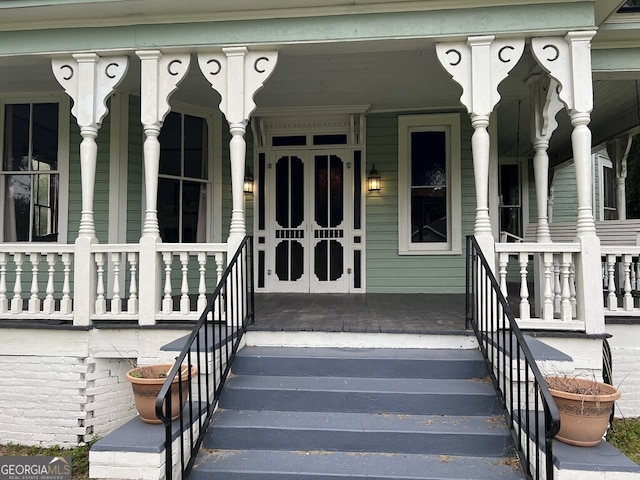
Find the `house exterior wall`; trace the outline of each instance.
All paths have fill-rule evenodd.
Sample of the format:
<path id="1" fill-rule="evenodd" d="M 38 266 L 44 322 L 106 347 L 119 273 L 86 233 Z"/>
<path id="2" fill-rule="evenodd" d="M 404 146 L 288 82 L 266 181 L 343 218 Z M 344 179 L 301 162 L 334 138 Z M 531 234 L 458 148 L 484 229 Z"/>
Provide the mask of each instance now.
<path id="1" fill-rule="evenodd" d="M 640 417 L 640 372 L 637 367 L 640 363 L 640 325 L 636 322 L 625 322 L 614 324 L 609 322 L 606 326 L 607 333 L 611 335 L 609 342 L 612 352 L 613 378 L 613 384 L 621 389 L 622 394 L 621 398 L 616 404 L 616 416 L 624 418 L 635 417 Z"/>
<path id="2" fill-rule="evenodd" d="M 398 255 L 398 118 L 399 112 L 367 115 L 366 150 L 367 171 L 375 165 L 382 178 L 382 187 L 380 192 L 366 195 L 366 226 L 367 292 L 406 293 L 464 293 L 465 254 Z M 475 214 L 475 193 L 470 145 L 471 127 L 466 115 L 461 113 L 461 144 L 462 199 L 456 199 L 462 203 L 462 236 L 472 233 Z"/>

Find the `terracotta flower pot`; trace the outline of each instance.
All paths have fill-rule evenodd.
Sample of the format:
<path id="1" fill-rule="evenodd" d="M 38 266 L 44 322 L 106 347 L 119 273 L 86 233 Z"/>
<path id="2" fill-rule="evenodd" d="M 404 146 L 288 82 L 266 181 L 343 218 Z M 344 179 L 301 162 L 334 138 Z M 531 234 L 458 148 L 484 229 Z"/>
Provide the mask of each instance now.
<path id="1" fill-rule="evenodd" d="M 172 368 L 173 364 L 161 364 L 135 368 L 129 371 L 126 376 L 127 380 L 132 384 L 136 408 L 143 422 L 151 424 L 160 424 L 161 420 L 157 416 L 155 410 L 155 402 L 161 388 L 166 380 L 166 373 Z M 174 420 L 178 418 L 180 412 L 184 406 L 188 397 L 188 373 L 185 366 L 183 367 L 182 382 L 182 399 L 179 398 L 179 384 L 180 376 L 176 376 L 172 383 L 171 390 L 171 419 Z M 196 367 L 191 366 L 191 379 L 198 373 Z M 161 376 L 165 374 L 164 378 Z"/>
<path id="2" fill-rule="evenodd" d="M 555 438 L 565 443 L 572 445 L 586 447 L 598 445 L 607 430 L 614 401 L 620 398 L 621 394 L 617 388 L 607 384 L 583 378 L 548 377 L 549 390 L 555 401 L 560 414 L 561 423 L 560 430 Z M 562 389 L 554 388 L 562 385 Z M 564 388 L 566 384 L 569 388 Z"/>

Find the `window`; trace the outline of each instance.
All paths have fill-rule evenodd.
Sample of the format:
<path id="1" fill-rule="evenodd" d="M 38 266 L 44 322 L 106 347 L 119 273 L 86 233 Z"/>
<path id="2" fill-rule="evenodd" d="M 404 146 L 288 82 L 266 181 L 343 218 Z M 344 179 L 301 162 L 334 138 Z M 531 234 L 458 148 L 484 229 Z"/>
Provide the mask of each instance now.
<path id="1" fill-rule="evenodd" d="M 598 155 L 600 170 L 600 220 L 617 220 L 617 214 L 615 194 L 615 174 L 612 162 L 607 158 Z"/>
<path id="2" fill-rule="evenodd" d="M 161 237 L 165 242 L 176 243 L 205 242 L 207 238 L 207 212 L 209 181 L 208 124 L 204 118 L 172 112 L 166 118 L 159 139 L 161 147 L 158 194 L 158 218 Z"/>
<path id="3" fill-rule="evenodd" d="M 3 135 L 4 142 L 1 178 L 3 194 L 4 241 L 13 242 L 57 241 L 59 233 L 59 220 L 60 169 L 58 156 L 59 134 L 59 107 L 57 103 L 20 103 L 5 105 Z"/>
<path id="4" fill-rule="evenodd" d="M 398 190 L 399 212 L 399 254 L 461 253 L 461 243 L 460 152 L 460 135 L 459 116 L 455 114 L 404 116 L 399 117 L 399 186 Z"/>
<path id="5" fill-rule="evenodd" d="M 512 241 L 523 238 L 522 222 L 522 198 L 520 186 L 520 166 L 516 163 L 499 164 L 499 182 L 500 238 L 506 238 L 506 241 Z"/>

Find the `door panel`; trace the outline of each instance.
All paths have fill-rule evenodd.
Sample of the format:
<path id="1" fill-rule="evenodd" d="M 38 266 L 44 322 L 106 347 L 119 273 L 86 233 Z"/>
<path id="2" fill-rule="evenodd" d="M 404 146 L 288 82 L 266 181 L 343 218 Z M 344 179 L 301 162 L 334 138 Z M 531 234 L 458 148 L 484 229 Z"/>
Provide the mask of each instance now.
<path id="1" fill-rule="evenodd" d="M 349 291 L 348 262 L 350 258 L 348 242 L 351 236 L 349 228 L 351 211 L 349 197 L 352 173 L 347 162 L 348 152 L 303 151 L 294 154 L 273 151 L 267 175 L 269 188 L 269 245 L 267 257 L 267 289 L 274 292 L 326 292 L 344 293 Z"/>

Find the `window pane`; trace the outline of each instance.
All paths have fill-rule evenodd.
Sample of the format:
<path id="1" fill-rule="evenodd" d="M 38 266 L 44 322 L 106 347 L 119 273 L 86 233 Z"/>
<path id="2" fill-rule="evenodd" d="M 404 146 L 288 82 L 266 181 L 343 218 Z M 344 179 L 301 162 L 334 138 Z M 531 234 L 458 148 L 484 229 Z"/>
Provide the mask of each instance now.
<path id="1" fill-rule="evenodd" d="M 20 104 L 18 105 L 7 105 L 5 113 L 5 148 L 3 165 L 5 171 L 25 171 L 29 169 L 29 133 L 30 105 L 26 104 Z"/>
<path id="2" fill-rule="evenodd" d="M 182 242 L 204 242 L 205 218 L 205 214 L 204 210 L 205 206 L 206 192 L 203 185 L 197 182 L 191 182 L 183 181 L 182 204 Z M 198 234 L 203 234 L 200 238 Z"/>
<path id="3" fill-rule="evenodd" d="M 30 204 L 31 200 L 31 175 L 10 175 L 6 177 L 5 190 L 4 234 L 6 242 L 25 241 L 29 241 Z"/>
<path id="4" fill-rule="evenodd" d="M 418 243 L 447 242 L 447 204 L 446 187 L 425 187 L 421 188 L 413 188 L 411 194 L 411 242 Z"/>
<path id="5" fill-rule="evenodd" d="M 160 156 L 160 174 L 181 176 L 181 115 L 172 111 L 167 116 L 162 127 L 159 139 L 161 149 Z"/>
<path id="6" fill-rule="evenodd" d="M 179 242 L 179 216 L 180 194 L 180 181 L 173 179 L 159 178 L 158 189 L 159 202 L 158 203 L 158 218 L 161 237 L 164 242 L 173 243 Z"/>
<path id="7" fill-rule="evenodd" d="M 57 174 L 40 174 L 38 175 L 33 175 L 33 183 L 34 187 L 33 192 L 34 214 L 32 237 L 32 241 L 57 241 L 58 227 L 57 223 L 58 213 L 58 200 L 59 178 Z"/>
<path id="8" fill-rule="evenodd" d="M 446 134 L 442 131 L 420 131 L 411 133 L 411 186 L 446 186 L 447 182 L 446 175 Z"/>
<path id="9" fill-rule="evenodd" d="M 32 169 L 36 171 L 41 170 L 57 170 L 58 130 L 58 104 L 34 104 L 33 109 L 32 155 Z"/>
<path id="10" fill-rule="evenodd" d="M 206 137 L 206 121 L 201 118 L 185 115 L 184 120 L 184 175 L 187 177 L 204 179 L 207 178 L 205 151 L 206 152 L 204 141 Z"/>
<path id="11" fill-rule="evenodd" d="M 520 200 L 519 171 L 519 166 L 515 164 L 505 164 L 500 166 L 500 175 L 499 182 L 501 206 L 520 206 Z"/>
<path id="12" fill-rule="evenodd" d="M 446 162 L 447 158 L 446 145 L 446 133 L 442 131 L 413 131 L 411 137 L 411 242 L 419 243 L 448 242 L 447 222 L 447 181 Z"/>

